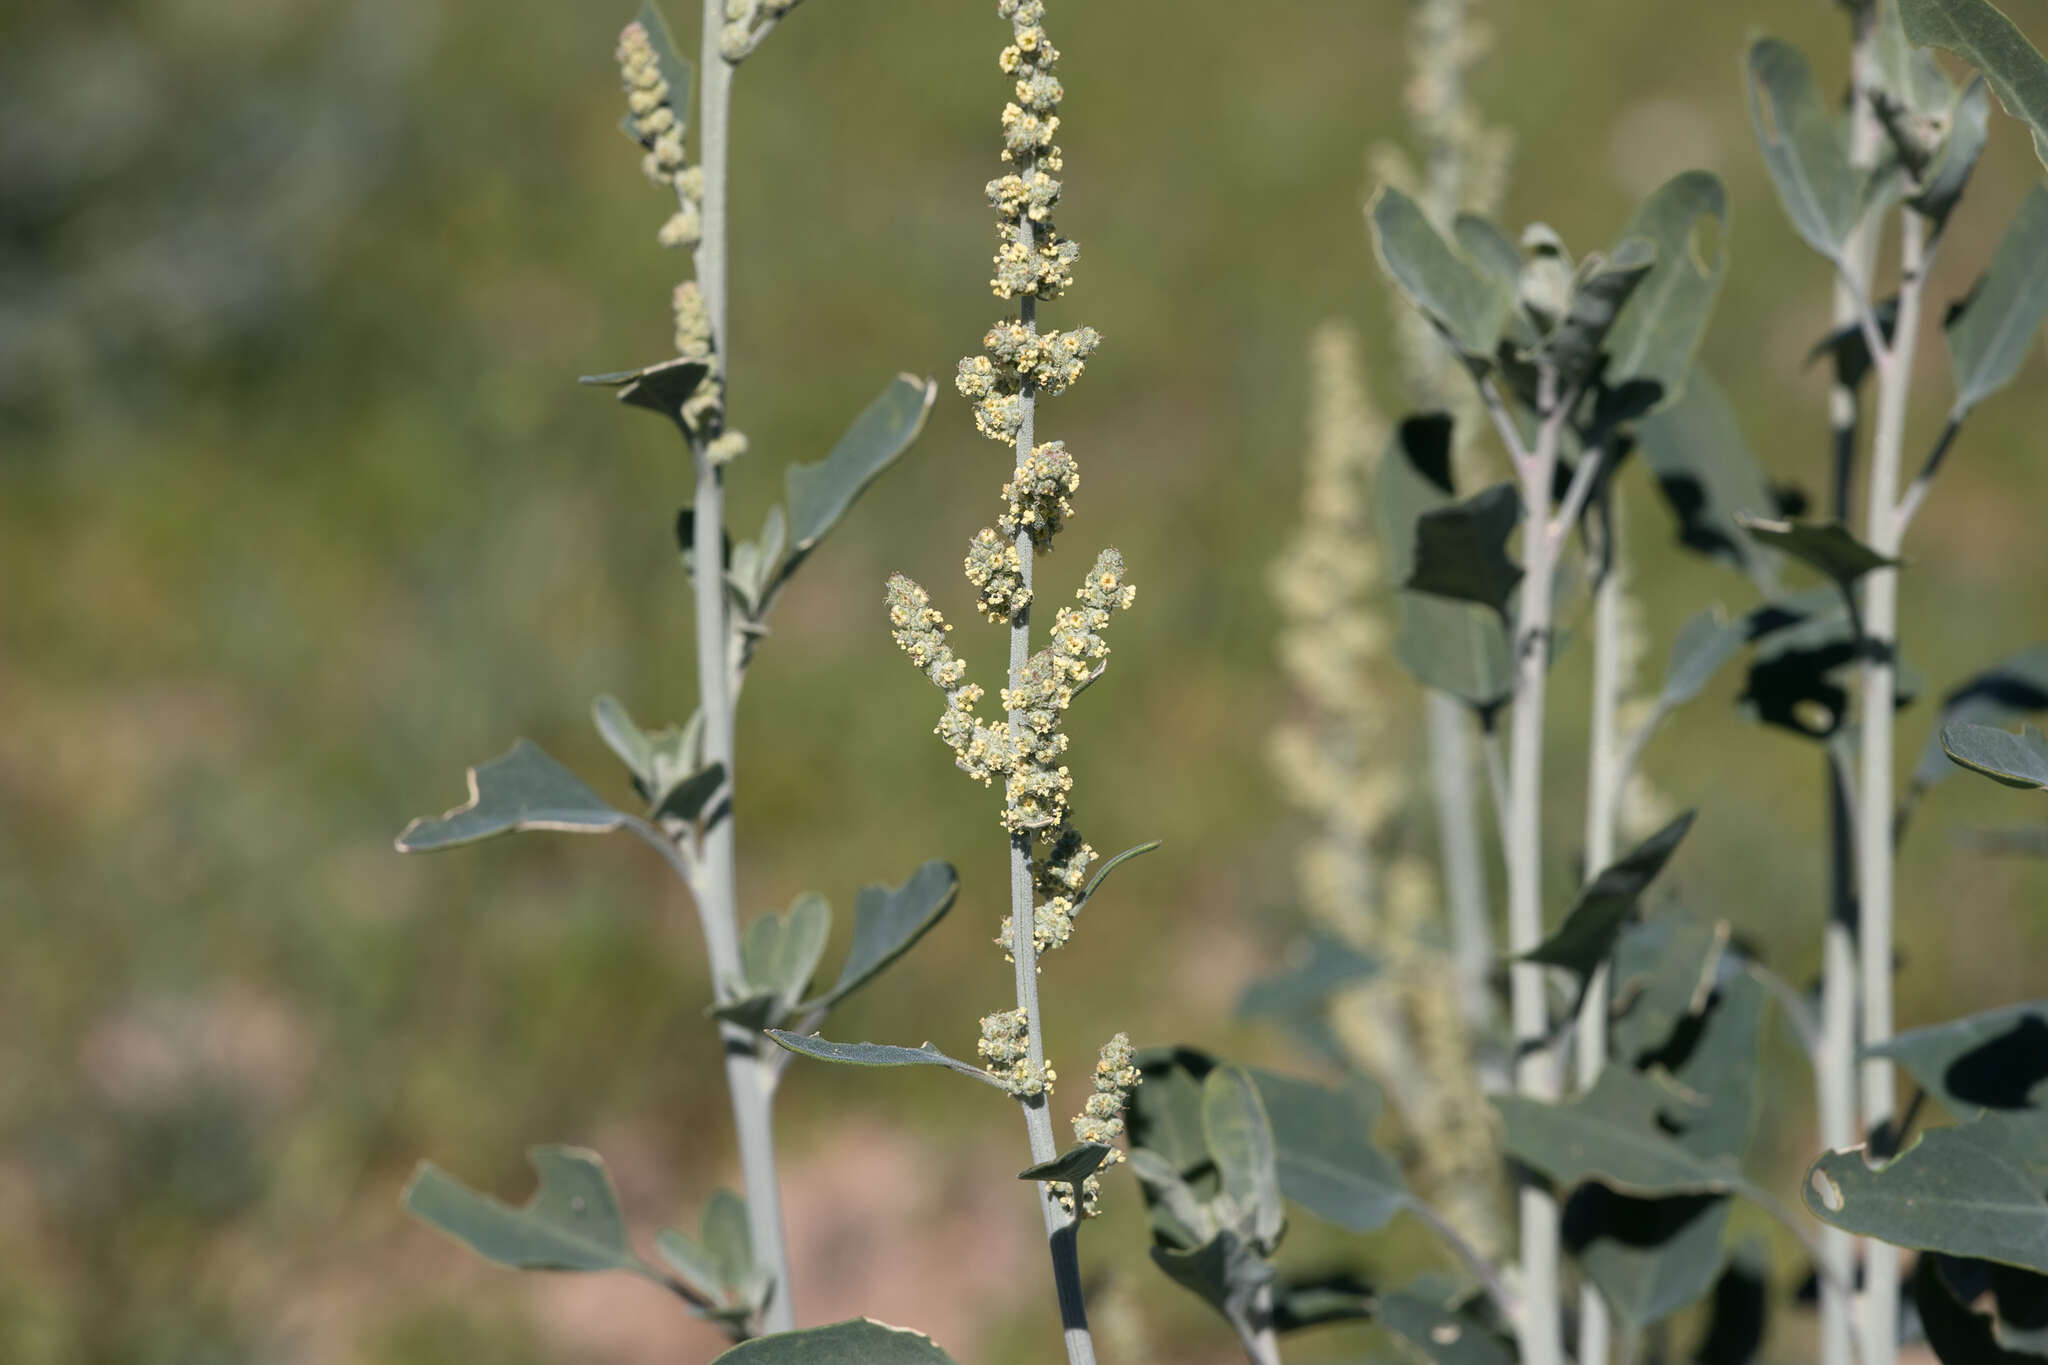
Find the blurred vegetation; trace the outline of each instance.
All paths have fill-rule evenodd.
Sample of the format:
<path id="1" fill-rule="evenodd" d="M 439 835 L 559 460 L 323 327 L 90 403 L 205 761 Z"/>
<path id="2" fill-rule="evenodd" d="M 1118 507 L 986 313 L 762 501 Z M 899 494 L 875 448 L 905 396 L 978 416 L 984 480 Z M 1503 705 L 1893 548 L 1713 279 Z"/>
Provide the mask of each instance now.
<path id="1" fill-rule="evenodd" d="M 689 480 L 673 437 L 571 381 L 663 354 L 674 271 L 652 241 L 664 209 L 618 136 L 612 13 L 536 0 L 100 0 L 0 10 L 0 925 L 0 1357 L 10 1362 L 557 1362 L 709 1358 L 716 1338 L 642 1284 L 592 1288 L 494 1273 L 396 1214 L 396 1190 L 419 1155 L 516 1196 L 529 1141 L 582 1141 L 607 1152 L 643 1233 L 690 1214 L 730 1155 L 693 923 L 667 874 L 643 849 L 542 836 L 416 862 L 389 849 L 405 818 L 458 803 L 463 769 L 528 734 L 609 791 L 624 784 L 584 717 L 602 689 L 654 724 L 690 709 L 689 608 L 667 528 Z M 1115 0 L 1064 14 L 1068 228 L 1085 246 L 1074 308 L 1108 340 L 1056 421 L 1088 469 L 1083 539 L 1119 543 L 1141 588 L 1110 679 L 1074 717 L 1091 829 L 1107 847 L 1159 836 L 1168 849 L 1123 871 L 1077 952 L 1047 974 L 1057 1050 L 1078 1057 L 1111 1029 L 1284 1059 L 1280 1040 L 1238 1030 L 1222 1008 L 1289 932 L 1289 841 L 1261 757 L 1285 697 L 1272 661 L 1266 569 L 1296 510 L 1309 329 L 1336 314 L 1383 333 L 1388 306 L 1360 218 L 1367 144 L 1394 131 L 1403 76 L 1397 0 Z M 815 0 L 741 74 L 736 131 L 733 412 L 755 443 L 734 477 L 740 524 L 899 368 L 944 375 L 984 330 L 1000 30 L 987 5 Z M 932 694 L 895 656 L 878 605 L 888 569 L 946 585 L 988 504 L 991 451 L 947 392 L 926 435 L 792 589 L 742 709 L 742 894 L 760 908 L 953 858 L 966 879 L 960 907 L 841 1031 L 963 1049 L 1007 977 L 994 947 L 1004 845 L 930 736 Z M 1827 319 L 1827 273 L 1781 222 L 1751 145 L 1737 77 L 1743 38 L 1766 23 L 1842 79 L 1834 4 L 1509 5 L 1481 98 L 1519 137 L 1506 220 L 1547 219 L 1581 250 L 1607 241 L 1639 195 L 1687 164 L 1720 172 L 1735 196 L 1734 269 L 1706 352 L 1774 476 L 1818 488 L 1826 452 L 1824 375 L 1802 361 Z M 1051 1316 L 1031 1238 L 1013 1115 L 938 1078 L 800 1069 L 781 1103 L 806 1319 L 864 1309 L 929 1329 L 967 1359 L 1038 1359 Z M 1738 718 L 1728 679 L 1651 753 L 1658 783 L 1706 810 L 1674 880 L 1796 979 L 1814 969 L 1822 905 L 1820 755 Z M 1914 535 L 1904 587 L 1905 651 L 1936 693 L 2038 628 L 2048 394 L 2035 382 L 1979 414 Z M 1902 851 L 1902 1026 L 2039 993 L 2041 870 L 1955 848 L 1954 826 L 2011 819 L 1988 784 L 1952 783 L 1933 798 Z M 1109 1358 L 1229 1359 L 1228 1343 L 1144 1259 L 1135 1188 L 1110 1181 L 1111 1214 L 1087 1236 Z M 1937 296 L 1960 295 L 2039 166 L 2004 120 L 1937 271 Z M 1704 600 L 1746 603 L 1744 583 L 1669 552 L 1664 509 L 1631 473 L 1641 588 L 1663 633 Z M 1789 1178 L 1812 1151 L 1805 1073 L 1781 1044 L 1759 1159 Z M 1577 830 L 1579 720 L 1560 707 L 1555 831 Z M 1905 717 L 1902 754 L 1916 753 L 1932 711 Z M 1027 1270 L 986 1275 L 975 1260 L 1018 1254 Z"/>

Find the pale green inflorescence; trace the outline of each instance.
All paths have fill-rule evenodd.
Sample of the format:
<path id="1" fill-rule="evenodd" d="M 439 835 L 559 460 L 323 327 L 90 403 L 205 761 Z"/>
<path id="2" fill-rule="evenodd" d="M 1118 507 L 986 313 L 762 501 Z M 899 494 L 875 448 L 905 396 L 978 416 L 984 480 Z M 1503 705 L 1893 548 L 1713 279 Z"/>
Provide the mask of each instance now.
<path id="1" fill-rule="evenodd" d="M 1001 119 L 1007 172 L 985 186 L 1001 238 L 990 283 L 997 298 L 1021 300 L 1021 311 L 988 329 L 979 354 L 961 360 L 956 381 L 982 435 L 1013 450 L 1014 464 L 1000 517 L 970 540 L 963 568 L 982 616 L 1021 635 L 1031 623 L 1030 557 L 1048 551 L 1071 515 L 1080 480 L 1077 462 L 1062 440 L 1018 446 L 1037 399 L 1056 396 L 1080 379 L 1101 338 L 1093 328 L 1039 330 L 1035 308 L 1071 287 L 1078 247 L 1058 233 L 1052 218 L 1060 196 L 1058 53 L 1044 29 L 1041 0 L 998 0 L 997 11 L 1013 28 L 998 65 L 1016 84 Z M 895 640 L 947 699 L 935 731 L 954 752 L 957 766 L 985 784 L 1003 780 L 1001 823 L 1030 852 L 1033 945 L 1040 954 L 1068 943 L 1089 868 L 1099 857 L 1070 821 L 1072 777 L 1064 761 L 1069 742 L 1060 725 L 1068 706 L 1105 668 L 1109 650 L 1104 634 L 1112 614 L 1130 606 L 1135 594 L 1116 549 L 1100 552 L 1072 601 L 1054 613 L 1047 645 L 1031 654 L 998 694 L 1005 716 L 988 723 L 975 710 L 985 695 L 947 643 L 951 629 L 922 586 L 899 574 L 889 579 L 885 598 Z M 1019 1098 L 1049 1095 L 1055 1073 L 1030 1061 L 1029 1022 L 1023 1010 L 1001 1010 L 982 1019 L 978 1053 L 989 1071 Z M 1105 1142 L 1122 1131 L 1122 1108 L 1137 1077 L 1126 1036 L 1104 1048 L 1093 1095 L 1075 1125 Z M 1058 1185 L 1067 1208 L 1092 1217 L 1100 1187 L 1092 1176 L 1079 1189 Z M 1014 923 L 1006 915 L 998 942 L 1008 949 Z"/>
<path id="2" fill-rule="evenodd" d="M 694 250 L 702 240 L 703 169 L 687 164 L 684 117 L 672 103 L 673 94 L 661 70 L 659 58 L 646 27 L 636 20 L 622 29 L 617 52 L 631 127 L 644 149 L 642 168 L 651 181 L 675 192 L 678 207 L 656 233 L 663 247 Z M 742 433 L 724 427 L 724 378 L 709 310 L 698 283 L 684 280 L 673 290 L 674 344 L 679 357 L 704 363 L 710 374 L 682 406 L 681 417 L 686 431 L 714 463 L 725 463 L 744 453 L 748 442 Z"/>
<path id="3" fill-rule="evenodd" d="M 1094 1090 L 1072 1122 L 1072 1130 L 1078 1143 L 1099 1143 L 1112 1146 L 1103 1167 L 1124 1162 L 1125 1153 L 1113 1145 L 1126 1129 L 1123 1116 L 1129 1102 L 1130 1092 L 1143 1081 L 1128 1034 L 1119 1032 L 1102 1047 L 1093 1075 Z M 1097 1175 L 1085 1176 L 1077 1199 L 1071 1184 L 1054 1185 L 1064 1207 L 1086 1219 L 1099 1214 L 1100 1181 Z"/>

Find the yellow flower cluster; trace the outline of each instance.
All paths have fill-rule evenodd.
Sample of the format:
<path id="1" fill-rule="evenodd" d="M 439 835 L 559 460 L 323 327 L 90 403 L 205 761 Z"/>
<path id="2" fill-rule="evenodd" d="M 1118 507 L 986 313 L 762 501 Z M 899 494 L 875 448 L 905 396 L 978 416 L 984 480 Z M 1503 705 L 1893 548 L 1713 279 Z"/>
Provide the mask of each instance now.
<path id="1" fill-rule="evenodd" d="M 1019 1009 L 998 1011 L 982 1018 L 977 1053 L 984 1061 L 986 1070 L 1016 1096 L 1023 1097 L 1051 1094 L 1056 1075 L 1052 1068 L 1032 1061 L 1029 1056 L 1029 1040 L 1026 1011 Z"/>
<path id="2" fill-rule="evenodd" d="M 1001 123 L 1004 141 L 1003 160 L 1019 169 L 988 184 L 989 199 L 999 214 L 1000 243 L 990 288 L 1000 298 L 1030 296 L 1049 300 L 1071 285 L 1078 246 L 1057 234 L 1050 215 L 1061 188 L 1053 175 L 1064 167 L 1056 139 L 1061 122 L 1056 112 L 1065 93 L 1053 71 L 1060 55 L 1043 28 L 1044 8 L 1040 0 L 999 0 L 998 13 L 1012 23 L 1013 39 L 998 57 L 1001 71 L 1015 77 L 1014 100 L 1004 107 Z"/>
<path id="3" fill-rule="evenodd" d="M 1062 440 L 1037 445 L 1020 463 L 1003 492 L 1008 507 L 998 524 L 1001 531 L 1012 542 L 1027 531 L 1037 551 L 1049 550 L 1053 537 L 1064 527 L 1065 518 L 1073 513 L 1070 495 L 1077 491 L 1080 482 L 1077 465 Z"/>
<path id="4" fill-rule="evenodd" d="M 1022 396 L 1028 391 L 1035 396 L 1058 396 L 1081 377 L 1087 360 L 1100 345 L 1100 335 L 1090 326 L 1067 332 L 1039 332 L 1012 318 L 993 326 L 984 338 L 984 354 L 963 359 L 957 368 L 956 389 L 976 406 L 976 426 L 985 437 L 1014 446 L 1021 424 L 1023 412 Z"/>
<path id="5" fill-rule="evenodd" d="M 1077 1142 L 1112 1144 L 1102 1169 L 1125 1161 L 1125 1153 L 1113 1145 L 1126 1129 L 1123 1117 L 1131 1092 L 1142 1082 L 1128 1035 L 1120 1031 L 1102 1047 L 1093 1075 L 1094 1091 L 1071 1123 Z M 1079 1194 L 1079 1217 L 1092 1218 L 1099 1214 L 1100 1182 L 1093 1173 L 1084 1179 Z M 1055 1190 L 1064 1208 L 1076 1212 L 1076 1194 L 1071 1185 L 1055 1185 Z"/>
<path id="6" fill-rule="evenodd" d="M 990 528 L 983 528 L 971 543 L 964 563 L 967 580 L 978 590 L 977 609 L 989 622 L 1000 623 L 1010 622 L 1028 606 L 1032 593 L 1023 585 L 1021 555 L 1015 544 Z"/>

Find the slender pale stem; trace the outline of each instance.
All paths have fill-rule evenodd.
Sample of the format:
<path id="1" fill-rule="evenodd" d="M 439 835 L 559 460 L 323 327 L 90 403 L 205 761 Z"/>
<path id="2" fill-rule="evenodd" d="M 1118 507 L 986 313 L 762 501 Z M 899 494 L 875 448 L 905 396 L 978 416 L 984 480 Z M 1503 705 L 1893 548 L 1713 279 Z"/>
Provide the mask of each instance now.
<path id="1" fill-rule="evenodd" d="M 1029 1062 L 1042 1075 L 1045 1055 L 1038 990 L 1038 965 L 1034 929 L 1034 889 L 1031 868 L 1032 834 L 1023 830 L 1010 835 L 1011 951 L 1018 1005 L 1025 1013 Z M 1036 1185 L 1048 1241 L 1065 1344 L 1070 1365 L 1093 1365 L 1095 1358 L 1080 1280 L 1077 1240 L 1078 1215 L 1062 1207 L 1049 1182 Z M 1012 617 L 1007 676 L 1013 696 L 1022 694 L 1024 669 L 1030 655 L 1030 595 L 1033 591 L 1035 547 L 1028 529 L 1020 528 L 1015 540 L 1027 605 Z M 1058 1147 L 1045 1093 L 1020 1098 L 1033 1164 L 1042 1164 L 1058 1156 Z M 1022 420 L 1016 439 L 1016 456 L 1020 465 L 1032 450 L 1035 437 L 1035 393 L 1027 383 L 1021 395 Z M 1020 322 L 1035 332 L 1036 298 L 1026 294 L 1020 301 Z M 1021 710 L 1008 712 L 1009 729 L 1022 741 L 1028 724 Z M 1020 217 L 1016 226 L 1021 241 L 1029 250 L 1035 233 L 1029 218 Z M 1028 178 L 1032 168 L 1028 163 L 1022 170 Z"/>
<path id="2" fill-rule="evenodd" d="M 1585 875 L 1589 881 L 1614 861 L 1619 788 L 1623 780 L 1617 748 L 1618 714 L 1621 698 L 1621 570 L 1618 525 L 1619 507 L 1610 510 L 1604 568 L 1597 575 L 1594 591 L 1594 622 L 1585 839 Z M 1611 976 L 1604 961 L 1589 980 L 1576 1025 L 1575 1081 L 1578 1091 L 1590 1090 L 1607 1064 Z M 1598 1289 L 1589 1282 L 1581 1286 L 1577 1365 L 1607 1365 L 1612 1339 L 1612 1318 Z"/>
<path id="3" fill-rule="evenodd" d="M 1896 569 L 1885 568 L 1867 576 L 1864 609 L 1858 833 L 1862 1043 L 1866 1049 L 1889 1039 L 1893 1032 L 1893 824 L 1898 582 Z M 1865 532 L 1868 543 L 1882 555 L 1897 556 L 1901 530 L 1897 515 L 1904 435 L 1924 287 L 1926 225 L 1917 214 L 1901 214 L 1898 318 L 1889 363 L 1878 372 L 1879 404 L 1873 436 Z M 1897 1248 L 1874 1240 L 1867 1244 L 1863 1325 L 1865 1365 L 1892 1365 L 1896 1357 L 1899 1259 Z M 1876 1142 L 1896 1118 L 1895 1072 L 1888 1058 L 1869 1057 L 1861 1070 L 1862 1110 L 1867 1137 Z"/>
<path id="4" fill-rule="evenodd" d="M 1857 901 L 1852 879 L 1853 810 L 1843 773 L 1832 755 L 1827 768 L 1831 890 L 1823 936 L 1821 1003 L 1815 1070 L 1818 1131 L 1822 1144 L 1831 1150 L 1854 1144 L 1856 1132 L 1855 1046 Z M 1853 1354 L 1853 1286 L 1859 1239 L 1830 1225 L 1820 1231 L 1820 1262 L 1828 1272 L 1819 1276 L 1820 1365 L 1851 1365 Z M 1834 284 L 1833 315 L 1836 326 L 1856 325 L 1862 329 L 1873 369 L 1883 364 L 1884 348 L 1867 303 L 1878 224 L 1874 216 L 1866 218 L 1847 246 Z M 1879 153 L 1882 131 L 1874 108 L 1863 92 L 1872 88 L 1875 58 L 1875 6 L 1868 6 L 1854 17 L 1850 161 L 1861 170 L 1873 166 Z M 1839 373 L 1829 398 L 1836 518 L 1847 523 L 1860 404 L 1855 389 L 1840 382 Z"/>
<path id="5" fill-rule="evenodd" d="M 699 702 L 704 717 L 705 760 L 724 765 L 726 784 L 710 803 L 696 883 L 716 992 L 722 994 L 739 975 L 734 802 L 735 705 L 729 656 L 732 628 L 722 566 L 725 531 L 723 474 L 700 439 L 694 439 L 693 551 Z M 764 1063 L 762 1035 L 737 1024 L 722 1021 L 720 1031 L 756 1262 L 775 1278 L 760 1326 L 767 1332 L 788 1331 L 795 1323 L 790 1271 L 783 1231 L 772 1119 L 776 1069 Z M 703 174 L 702 237 L 696 252 L 696 279 L 704 298 L 722 376 L 728 370 L 727 241 L 728 135 L 733 67 L 718 55 L 722 9 L 707 0 L 704 11 L 700 90 L 700 162 Z"/>
<path id="6" fill-rule="evenodd" d="M 1282 1365 L 1277 1331 L 1274 1325 L 1274 1297 L 1271 1281 L 1254 1290 L 1248 1321 L 1237 1323 L 1240 1339 L 1251 1365 Z"/>
<path id="7" fill-rule="evenodd" d="M 1487 903 L 1486 866 L 1477 826 L 1472 746 L 1465 706 L 1447 694 L 1432 692 L 1425 698 L 1440 856 L 1449 901 L 1452 948 L 1463 1012 L 1474 1036 L 1484 1036 L 1492 1030 L 1496 1008 L 1488 981 L 1495 953 Z"/>
<path id="8" fill-rule="evenodd" d="M 1543 937 L 1541 838 L 1543 731 L 1552 627 L 1551 598 L 1556 542 L 1549 532 L 1551 481 L 1567 406 L 1559 401 L 1556 372 L 1546 367 L 1539 382 L 1541 420 L 1534 449 L 1518 464 L 1522 477 L 1525 576 L 1519 594 L 1514 644 L 1516 675 L 1510 745 L 1508 859 L 1510 952 L 1518 956 L 1537 948 Z M 1523 1365 L 1561 1365 L 1563 1358 L 1559 1305 L 1560 1217 L 1556 1197 L 1531 1173 L 1523 1172 L 1519 1192 L 1521 1263 L 1525 1309 L 1517 1328 Z M 1552 1103 L 1559 1098 L 1559 1075 L 1548 1044 L 1549 1022 L 1544 967 L 1517 960 L 1510 968 L 1511 1006 L 1515 1048 L 1514 1077 L 1517 1094 Z"/>

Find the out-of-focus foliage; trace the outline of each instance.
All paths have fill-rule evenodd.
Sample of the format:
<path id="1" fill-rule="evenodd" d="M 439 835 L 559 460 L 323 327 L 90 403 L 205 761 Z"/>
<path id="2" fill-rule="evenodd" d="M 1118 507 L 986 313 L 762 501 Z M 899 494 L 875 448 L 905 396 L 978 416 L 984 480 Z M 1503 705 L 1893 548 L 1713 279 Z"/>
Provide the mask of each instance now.
<path id="1" fill-rule="evenodd" d="M 509 1362 L 709 1358 L 720 1338 L 651 1286 L 517 1285 L 400 1218 L 396 1197 L 418 1152 L 515 1201 L 530 1140 L 605 1149 L 632 1226 L 691 1225 L 731 1157 L 700 1112 L 718 1084 L 693 925 L 656 859 L 546 835 L 422 865 L 389 851 L 406 816 L 441 804 L 451 774 L 525 733 L 580 774 L 614 772 L 582 708 L 601 691 L 657 722 L 690 714 L 688 619 L 668 529 L 688 483 L 668 432 L 626 423 L 573 378 L 664 345 L 670 280 L 644 241 L 648 191 L 618 133 L 610 48 L 619 13 L 526 0 L 181 0 L 11 8 L 0 20 L 0 913 L 9 946 L 0 1010 L 0 1358 L 13 1362 Z M 1275 700 L 1263 569 L 1295 513 L 1303 336 L 1333 311 L 1382 336 L 1391 311 L 1361 217 L 1362 150 L 1398 116 L 1400 4 L 1300 1 L 1139 3 L 1079 7 L 1066 22 L 1083 178 L 1063 210 L 1094 261 L 1088 317 L 1111 342 L 1061 414 L 1074 448 L 1099 448 L 1087 504 L 1149 586 L 1121 646 L 1142 659 L 1076 723 L 1115 738 L 1116 762 L 1088 771 L 1092 806 L 1175 851 L 1131 866 L 1067 973 L 1056 1047 L 1073 1054 L 1115 1026 L 1249 1056 L 1278 1042 L 1228 1025 L 1223 1007 L 1277 952 L 1288 841 L 1259 771 Z M 979 7 L 813 0 L 746 69 L 737 113 L 736 414 L 767 458 L 735 470 L 737 521 L 756 525 L 784 460 L 816 461 L 900 366 L 933 372 L 985 326 L 983 212 L 956 190 L 984 164 L 991 129 Z M 961 864 L 961 905 L 898 967 L 901 992 L 848 1002 L 842 1036 L 905 1038 L 935 1017 L 970 1019 L 995 987 L 1000 850 L 923 740 L 931 719 L 876 622 L 887 570 L 944 579 L 962 548 L 929 527 L 976 524 L 997 470 L 960 405 L 941 403 L 889 499 L 862 501 L 777 619 L 800 646 L 764 654 L 741 714 L 751 911 L 941 856 Z M 1750 140 L 1740 54 L 1760 24 L 1818 55 L 1840 51 L 1833 6 L 1572 4 L 1506 7 L 1485 93 L 1529 168 L 1570 166 L 1568 190 L 1525 169 L 1499 218 L 1597 242 L 1671 174 L 1700 165 L 1726 182 L 1735 274 L 1703 349 L 1771 480 L 1825 482 L 1824 370 L 1800 365 L 1829 318 L 1824 274 L 1779 214 Z M 1040 1255 L 1016 1207 L 977 1205 L 1013 1116 L 949 1080 L 819 1068 L 782 1109 L 807 1320 L 866 1312 L 928 1330 L 963 1360 L 1025 1359 L 1050 1296 L 1010 1299 L 1003 1267 Z M 2048 419 L 2036 347 L 2013 388 L 1982 409 L 1918 525 L 1902 610 L 1922 661 L 2002 658 L 2037 624 L 2048 472 L 2032 437 Z M 1684 853 L 1686 895 L 1797 978 L 1813 963 L 1823 888 L 1813 754 L 1742 725 L 1720 680 L 1660 740 L 1651 766 L 1679 802 L 1740 786 L 1802 797 L 1719 805 Z M 2012 819 L 2012 792 L 1956 781 L 1923 799 L 1901 858 L 1902 1022 L 2038 994 L 2040 862 L 1980 860 L 1947 830 Z M 1112 1209 L 1085 1249 L 1127 1306 L 1104 1314 L 1105 1356 L 1191 1359 L 1217 1342 L 1200 1304 L 1150 1271 L 1136 1211 Z M 1990 149 L 1947 233 L 1933 297 L 1961 298 L 2040 169 L 1997 114 Z M 1639 577 L 1658 621 L 1730 592 L 1728 576 L 1663 549 L 1667 513 L 1636 480 Z M 1760 1132 L 1747 1169 L 1795 1179 L 1816 1144 L 1792 1121 Z M 1805 1080 L 1781 1041 L 1765 1048 L 1767 1112 L 1803 1115 Z M 1290 1341 L 1290 1361 L 1357 1356 L 1350 1328 Z M 816 1134 L 852 1114 L 861 1135 L 828 1153 Z M 1581 794 L 1560 783 L 1552 824 L 1570 828 Z M 1200 114 L 1190 91 L 1231 91 L 1224 115 Z M 849 1206 L 875 1252 L 846 1257 Z M 880 1269 L 912 1280 L 916 1299 L 886 1299 Z M 1969 672 L 1941 662 L 1926 681 L 1943 694 Z M 1844 73 L 1824 54 L 1815 77 L 1830 100 Z M 1772 513 L 1719 491 L 1710 512 Z M 1569 903 L 1572 868 L 1557 857 L 1553 904 Z M 1928 357 L 1929 415 L 1950 391 Z"/>

